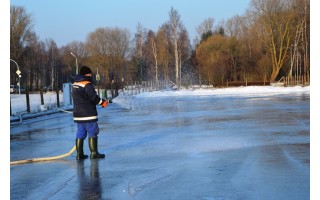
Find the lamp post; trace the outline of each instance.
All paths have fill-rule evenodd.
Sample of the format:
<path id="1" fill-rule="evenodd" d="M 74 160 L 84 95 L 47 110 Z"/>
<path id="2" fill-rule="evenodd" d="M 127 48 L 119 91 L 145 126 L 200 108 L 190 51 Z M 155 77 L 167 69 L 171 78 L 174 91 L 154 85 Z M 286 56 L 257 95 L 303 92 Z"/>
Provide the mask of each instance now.
<path id="1" fill-rule="evenodd" d="M 16 74 L 18 75 L 19 79 L 18 83 L 19 89 L 19 95 L 20 93 L 20 85 L 21 71 L 20 72 L 19 67 L 17 63 L 17 62 L 12 59 L 9 60 L 12 61 L 16 64 L 17 68 Z"/>
<path id="2" fill-rule="evenodd" d="M 70 53 L 71 55 L 76 58 L 76 74 L 78 74 L 78 65 L 77 56 L 75 56 L 71 51 Z"/>

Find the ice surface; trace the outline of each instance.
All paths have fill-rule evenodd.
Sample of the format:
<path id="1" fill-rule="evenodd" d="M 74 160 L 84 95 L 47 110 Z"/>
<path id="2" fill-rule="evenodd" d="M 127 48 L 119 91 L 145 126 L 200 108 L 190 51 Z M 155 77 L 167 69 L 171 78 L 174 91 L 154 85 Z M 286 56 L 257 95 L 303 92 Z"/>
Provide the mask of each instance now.
<path id="1" fill-rule="evenodd" d="M 99 138 L 99 150 L 106 154 L 106 158 L 94 163 L 88 159 L 80 164 L 76 162 L 74 155 L 58 162 L 41 163 L 18 166 L 11 166 L 11 198 L 16 199 L 64 199 L 68 197 L 75 199 L 89 195 L 105 199 L 239 199 L 247 200 L 262 199 L 300 200 L 309 199 L 310 183 L 310 112 L 310 94 L 309 87 L 279 88 L 267 87 L 248 87 L 229 89 L 169 91 L 158 91 L 133 95 L 120 95 L 106 109 L 98 108 L 100 129 Z M 11 159 L 16 160 L 28 157 L 40 157 L 65 153 L 73 146 L 76 127 L 70 114 L 62 113 L 37 119 L 28 120 L 19 125 L 11 126 Z M 88 154 L 88 147 L 85 143 L 84 151 Z"/>

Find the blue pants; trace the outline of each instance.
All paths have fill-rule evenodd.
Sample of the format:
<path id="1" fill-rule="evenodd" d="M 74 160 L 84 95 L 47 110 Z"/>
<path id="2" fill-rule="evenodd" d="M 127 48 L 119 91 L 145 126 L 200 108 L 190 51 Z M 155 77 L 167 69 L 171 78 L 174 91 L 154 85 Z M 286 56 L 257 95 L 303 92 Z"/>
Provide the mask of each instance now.
<path id="1" fill-rule="evenodd" d="M 77 131 L 76 138 L 81 139 L 85 139 L 87 136 L 88 134 L 89 138 L 93 138 L 97 137 L 97 136 L 99 132 L 99 128 L 97 122 L 86 122 L 82 123 L 77 123 Z"/>

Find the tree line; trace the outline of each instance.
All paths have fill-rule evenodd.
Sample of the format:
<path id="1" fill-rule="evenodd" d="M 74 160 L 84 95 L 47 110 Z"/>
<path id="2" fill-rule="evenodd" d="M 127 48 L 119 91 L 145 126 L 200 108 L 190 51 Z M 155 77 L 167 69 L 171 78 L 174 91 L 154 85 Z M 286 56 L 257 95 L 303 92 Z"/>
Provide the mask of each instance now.
<path id="1" fill-rule="evenodd" d="M 21 78 L 21 84 L 30 90 L 38 90 L 46 86 L 61 89 L 63 83 L 72 82 L 78 67 L 86 65 L 91 67 L 95 75 L 96 83 L 103 88 L 108 87 L 114 83 L 125 83 L 147 81 L 157 82 L 162 81 L 173 82 L 178 87 L 187 86 L 195 84 L 208 84 L 216 86 L 222 86 L 229 82 L 242 82 L 246 81 L 265 82 L 274 82 L 279 80 L 283 77 L 302 76 L 310 77 L 310 0 L 251 0 L 247 10 L 242 16 L 237 15 L 216 24 L 214 18 L 206 18 L 196 29 L 198 34 L 192 44 L 179 12 L 172 7 L 168 13 L 168 19 L 155 31 L 145 28 L 139 23 L 133 37 L 127 29 L 104 27 L 100 27 L 89 33 L 85 41 L 72 41 L 59 49 L 53 39 L 39 40 L 37 35 L 33 30 L 33 18 L 24 7 L 16 6 L 10 6 L 10 58 L 20 64 Z M 12 85 L 18 83 L 17 67 L 14 62 L 10 62 L 10 81 Z"/>

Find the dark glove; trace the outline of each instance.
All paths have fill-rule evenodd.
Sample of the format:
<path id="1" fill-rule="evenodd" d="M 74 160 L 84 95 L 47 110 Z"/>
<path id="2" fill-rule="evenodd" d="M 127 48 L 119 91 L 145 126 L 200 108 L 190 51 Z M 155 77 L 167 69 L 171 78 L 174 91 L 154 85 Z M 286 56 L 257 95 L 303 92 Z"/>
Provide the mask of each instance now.
<path id="1" fill-rule="evenodd" d="M 108 102 L 111 103 L 112 103 L 112 99 L 109 99 Z"/>
<path id="2" fill-rule="evenodd" d="M 108 102 L 104 99 L 102 99 L 101 107 L 102 106 L 104 109 L 108 104 Z"/>

